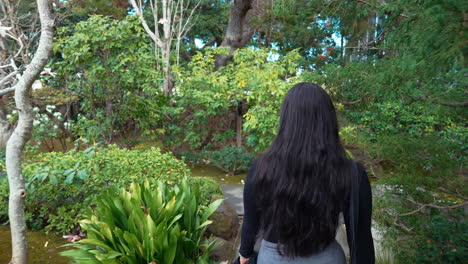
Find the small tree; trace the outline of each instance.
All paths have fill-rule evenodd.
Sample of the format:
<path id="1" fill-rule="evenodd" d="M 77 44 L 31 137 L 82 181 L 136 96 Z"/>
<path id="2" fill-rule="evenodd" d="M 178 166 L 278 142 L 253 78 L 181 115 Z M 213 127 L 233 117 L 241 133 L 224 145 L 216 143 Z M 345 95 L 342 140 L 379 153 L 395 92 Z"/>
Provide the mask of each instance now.
<path id="1" fill-rule="evenodd" d="M 189 7 L 190 1 L 186 0 L 179 0 L 175 1 L 167 0 L 150 0 L 149 3 L 154 22 L 154 31 L 150 28 L 144 17 L 143 3 L 142 0 L 130 0 L 131 3 L 142 23 L 145 30 L 155 44 L 156 57 L 162 61 L 162 67 L 164 79 L 162 89 L 163 93 L 167 95 L 171 95 L 173 86 L 174 86 L 170 60 L 170 53 L 174 39 L 176 43 L 175 47 L 177 55 L 177 64 L 180 50 L 180 43 L 191 27 L 191 22 L 194 12 L 198 5 L 189 11 Z M 160 23 L 161 25 L 162 32 L 160 32 Z"/>
<path id="2" fill-rule="evenodd" d="M 27 251 L 27 239 L 26 226 L 24 214 L 24 203 L 26 192 L 21 168 L 23 149 L 26 143 L 31 136 L 33 125 L 33 114 L 31 102 L 31 89 L 32 85 L 46 64 L 51 54 L 53 43 L 53 27 L 54 23 L 48 1 L 46 0 L 37 0 L 37 6 L 41 24 L 41 34 L 37 50 L 31 62 L 26 66 L 24 72 L 17 68 L 12 58 L 10 66 L 14 69 L 0 80 L 1 85 L 11 84 L 12 86 L 6 88 L 2 87 L 0 91 L 0 95 L 4 95 L 8 93 L 14 92 L 14 97 L 19 116 L 17 124 L 7 142 L 6 151 L 6 167 L 9 183 L 10 194 L 9 205 L 9 216 L 12 239 L 12 255 L 11 264 L 20 264 L 27 263 L 28 256 Z M 9 27 L 2 27 L 2 36 L 10 35 L 19 45 L 18 53 L 22 52 L 24 45 L 19 36 L 15 36 L 8 32 L 13 28 Z M 2 2 L 2 11 L 5 11 L 5 4 L 7 3 Z M 10 80 L 17 77 L 17 82 Z"/>

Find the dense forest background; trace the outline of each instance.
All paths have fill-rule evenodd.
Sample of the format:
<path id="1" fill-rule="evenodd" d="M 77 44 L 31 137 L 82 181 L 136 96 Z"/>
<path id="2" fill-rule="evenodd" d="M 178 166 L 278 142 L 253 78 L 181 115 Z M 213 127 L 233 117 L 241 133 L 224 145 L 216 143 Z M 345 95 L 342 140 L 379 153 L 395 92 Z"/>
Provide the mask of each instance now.
<path id="1" fill-rule="evenodd" d="M 459 0 L 362 0 L 348 1 L 326 0 L 181 0 L 168 2 L 175 12 L 168 16 L 161 5 L 155 10 L 152 1 L 100 0 L 51 1 L 55 17 L 55 40 L 53 57 L 37 82 L 32 95 L 35 114 L 33 137 L 26 150 L 31 162 L 57 159 L 56 155 L 37 158 L 40 153 L 83 149 L 101 141 L 101 145 L 116 144 L 122 148 L 139 150 L 147 146 L 156 146 L 189 162 L 198 163 L 209 160 L 233 175 L 249 164 L 251 159 L 266 149 L 276 133 L 279 107 L 284 95 L 295 82 L 308 81 L 320 84 L 332 96 L 339 115 L 342 139 L 353 157 L 364 163 L 373 182 L 375 224 L 385 232 L 385 244 L 400 263 L 461 263 L 468 258 L 466 251 L 467 231 L 466 217 L 467 199 L 467 75 L 466 64 L 467 48 L 468 2 Z M 17 40 L 3 36 L 0 41 L 2 65 L 9 65 L 11 57 L 19 69 L 28 64 L 37 46 L 38 20 L 33 1 L 1 1 L 5 16 L 0 25 L 25 43 L 19 54 L 15 54 Z M 0 94 L 0 134 L 7 135 L 18 119 L 11 94 Z M 59 212 L 51 219 L 45 210 L 30 214 L 28 222 L 31 227 L 63 231 L 71 227 L 58 224 L 61 218 L 74 218 Z M 0 219 L 6 215 L 6 205 L 0 203 Z M 0 66 L 0 77 L 12 73 Z M 30 194 L 41 202 L 39 194 Z M 5 170 L 0 162 L 0 175 Z M 8 193 L 5 187 L 0 194 Z"/>

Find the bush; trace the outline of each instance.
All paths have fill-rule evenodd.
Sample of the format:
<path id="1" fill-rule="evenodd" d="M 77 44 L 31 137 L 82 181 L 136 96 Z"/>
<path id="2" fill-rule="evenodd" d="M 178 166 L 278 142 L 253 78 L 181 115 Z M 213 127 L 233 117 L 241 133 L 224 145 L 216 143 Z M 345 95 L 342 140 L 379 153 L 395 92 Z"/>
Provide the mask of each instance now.
<path id="1" fill-rule="evenodd" d="M 202 205 L 206 205 L 210 202 L 211 202 L 213 196 L 217 195 L 222 194 L 222 190 L 218 184 L 213 180 L 208 178 L 194 177 L 193 177 L 188 178 L 188 179 L 191 186 L 198 186 L 200 198 L 199 200 Z"/>
<path id="2" fill-rule="evenodd" d="M 109 146 L 109 148 L 100 148 L 95 146 L 82 151 L 72 151 L 64 153 L 53 152 L 41 154 L 31 159 L 35 162 L 27 163 L 23 167 L 28 194 L 25 203 L 25 207 L 28 226 L 33 229 L 43 229 L 49 231 L 53 230 L 65 233 L 77 227 L 76 221 L 83 217 L 84 210 L 95 205 L 96 198 L 100 196 L 103 190 L 113 187 L 126 188 L 133 182 L 141 183 L 147 178 L 152 185 L 157 179 L 170 184 L 179 182 L 189 171 L 184 163 L 169 153 L 162 153 L 157 147 L 146 150 L 132 150 L 120 149 L 115 146 Z M 207 204 L 212 197 L 206 197 L 214 192 L 221 193 L 220 188 L 216 189 L 212 181 L 194 179 L 189 182 L 202 190 L 203 200 L 200 202 Z M 0 181 L 0 200 L 8 200 L 8 189 L 6 181 Z M 0 206 L 0 220 L 7 215 L 7 210 Z"/>
<path id="3" fill-rule="evenodd" d="M 217 167 L 218 167 L 230 175 L 238 174 L 244 171 L 248 170 L 255 156 L 247 151 L 244 147 L 240 147 L 228 146 L 216 151 L 207 151 L 206 155 L 211 163 Z"/>
<path id="4" fill-rule="evenodd" d="M 6 154 L 4 150 L 0 150 L 0 179 L 2 176 L 6 176 L 6 165 L 5 167 Z"/>
<path id="5" fill-rule="evenodd" d="M 410 259 L 414 258 L 414 263 L 462 263 L 468 259 L 468 250 L 466 242 L 468 239 L 468 235 L 466 231 L 468 230 L 468 222 L 461 220 L 448 220 L 446 216 L 439 215 L 435 215 L 427 222 L 422 225 L 424 227 L 422 234 L 425 239 L 418 240 L 414 248 L 417 248 L 412 256 L 406 256 L 406 259 Z"/>
<path id="6" fill-rule="evenodd" d="M 202 244 L 204 230 L 212 222 L 207 219 L 215 211 L 223 200 L 218 200 L 212 203 L 203 211 L 199 205 L 200 198 L 198 194 L 190 188 L 186 180 L 182 180 L 180 184 L 170 187 L 162 182 L 157 183 L 157 188 L 153 189 L 147 180 L 142 184 L 132 183 L 129 191 L 122 190 L 117 197 L 112 192 L 105 195 L 99 201 L 94 211 L 89 214 L 86 220 L 81 221 L 82 228 L 87 232 L 88 238 L 70 245 L 78 249 L 65 251 L 61 255 L 66 256 L 78 263 L 121 263 L 136 264 L 159 263 L 163 264 L 208 263 L 209 252 L 215 243 Z"/>
<path id="7" fill-rule="evenodd" d="M 183 160 L 192 166 L 195 164 L 200 164 L 204 162 L 205 161 L 204 152 L 205 151 L 200 152 L 186 151 L 181 151 L 177 153 Z"/>

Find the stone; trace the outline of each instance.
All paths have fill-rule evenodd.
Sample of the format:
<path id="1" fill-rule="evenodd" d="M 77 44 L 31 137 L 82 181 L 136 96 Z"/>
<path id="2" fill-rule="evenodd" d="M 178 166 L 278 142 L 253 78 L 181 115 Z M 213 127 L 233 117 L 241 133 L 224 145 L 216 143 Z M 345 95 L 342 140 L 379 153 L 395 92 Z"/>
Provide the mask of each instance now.
<path id="1" fill-rule="evenodd" d="M 223 261 L 227 261 L 230 262 L 234 259 L 235 255 L 235 248 L 234 244 L 222 238 L 218 237 L 212 237 L 208 239 L 208 242 L 215 241 L 216 245 L 214 249 L 210 252 L 210 259 L 217 262 Z"/>
<path id="2" fill-rule="evenodd" d="M 207 235 L 212 235 L 216 237 L 222 238 L 229 241 L 235 239 L 239 230 L 239 219 L 236 211 L 230 204 L 227 200 L 224 200 L 218 208 L 212 215 L 210 218 L 213 222 L 208 226 L 207 231 Z"/>

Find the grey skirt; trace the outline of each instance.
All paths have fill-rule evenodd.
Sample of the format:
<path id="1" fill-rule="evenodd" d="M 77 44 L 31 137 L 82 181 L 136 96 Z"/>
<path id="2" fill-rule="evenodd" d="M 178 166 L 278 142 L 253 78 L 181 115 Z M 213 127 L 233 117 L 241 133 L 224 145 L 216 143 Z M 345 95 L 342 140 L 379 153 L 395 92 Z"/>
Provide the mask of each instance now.
<path id="1" fill-rule="evenodd" d="M 280 256 L 277 250 L 277 244 L 263 240 L 259 251 L 257 263 L 260 264 L 346 264 L 346 260 L 345 255 L 343 250 L 336 240 L 331 243 L 326 249 L 319 253 L 310 256 L 290 259 L 292 258 Z"/>

